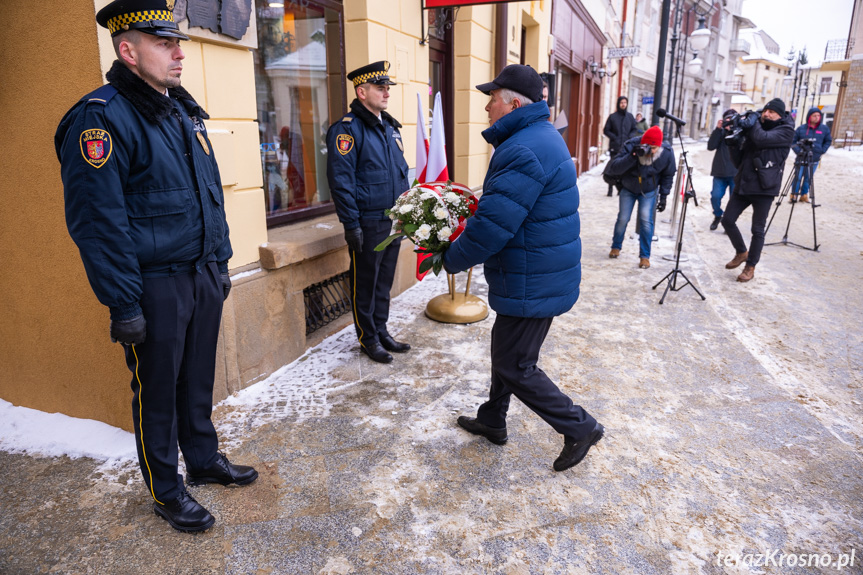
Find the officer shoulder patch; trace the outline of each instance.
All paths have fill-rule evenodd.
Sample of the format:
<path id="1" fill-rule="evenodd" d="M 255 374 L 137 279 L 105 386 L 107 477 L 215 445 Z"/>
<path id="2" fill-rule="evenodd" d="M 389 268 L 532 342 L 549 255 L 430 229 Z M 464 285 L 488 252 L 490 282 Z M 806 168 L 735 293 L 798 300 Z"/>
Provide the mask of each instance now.
<path id="1" fill-rule="evenodd" d="M 339 134 L 337 137 L 337 147 L 340 154 L 344 156 L 348 154 L 352 150 L 354 143 L 354 139 L 352 135 L 346 134 Z"/>
<path id="2" fill-rule="evenodd" d="M 80 147 L 82 155 L 86 162 L 97 169 L 103 166 L 109 158 L 112 152 L 112 138 L 108 131 L 101 129 L 89 129 L 82 132 L 79 139 Z"/>
<path id="3" fill-rule="evenodd" d="M 344 116 L 341 121 L 344 123 L 348 123 L 352 122 L 353 118 L 354 117 L 348 116 Z"/>

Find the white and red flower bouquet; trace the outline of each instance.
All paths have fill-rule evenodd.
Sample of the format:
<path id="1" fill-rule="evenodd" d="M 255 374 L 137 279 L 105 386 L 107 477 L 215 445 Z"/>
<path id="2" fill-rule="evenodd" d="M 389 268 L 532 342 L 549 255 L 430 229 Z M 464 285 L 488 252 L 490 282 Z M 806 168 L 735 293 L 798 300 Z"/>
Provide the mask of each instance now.
<path id="1" fill-rule="evenodd" d="M 374 250 L 379 251 L 385 249 L 395 238 L 406 237 L 414 243 L 418 254 L 430 254 L 419 266 L 419 274 L 431 270 L 438 276 L 443 266 L 443 254 L 464 229 L 465 220 L 476 212 L 478 200 L 468 187 L 451 181 L 439 182 L 418 183 L 399 197 L 393 207 L 385 212 L 393 221 L 391 235 L 378 245 Z"/>

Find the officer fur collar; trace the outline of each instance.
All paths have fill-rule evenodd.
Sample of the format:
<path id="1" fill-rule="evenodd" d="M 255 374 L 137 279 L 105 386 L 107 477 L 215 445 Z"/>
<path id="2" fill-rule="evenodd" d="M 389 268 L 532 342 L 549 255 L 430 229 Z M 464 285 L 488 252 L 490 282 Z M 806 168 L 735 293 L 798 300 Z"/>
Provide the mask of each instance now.
<path id="1" fill-rule="evenodd" d="M 209 115 L 198 105 L 187 91 L 180 86 L 168 90 L 170 98 L 166 97 L 154 89 L 142 79 L 119 61 L 115 60 L 111 68 L 106 75 L 107 80 L 121 94 L 132 103 L 141 115 L 154 124 L 159 124 L 170 115 L 173 106 L 171 98 L 181 100 L 190 112 L 204 119 L 208 119 Z"/>
<path id="2" fill-rule="evenodd" d="M 358 99 L 354 99 L 350 105 L 350 109 L 352 113 L 366 124 L 371 127 L 377 126 L 379 122 L 377 117 L 364 106 Z M 401 128 L 402 126 L 397 120 L 385 111 L 381 111 L 381 119 L 388 122 L 396 128 Z"/>

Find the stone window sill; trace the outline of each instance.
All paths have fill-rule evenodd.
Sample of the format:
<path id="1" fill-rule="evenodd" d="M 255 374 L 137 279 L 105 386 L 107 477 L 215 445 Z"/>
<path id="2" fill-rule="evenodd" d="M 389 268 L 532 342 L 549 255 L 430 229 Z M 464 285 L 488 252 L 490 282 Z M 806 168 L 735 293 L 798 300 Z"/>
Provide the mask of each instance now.
<path id="1" fill-rule="evenodd" d="M 268 270 L 275 270 L 310 259 L 317 257 L 346 246 L 343 227 L 335 214 L 329 214 L 318 218 L 272 229 L 268 231 L 268 242 L 259 247 L 261 267 Z"/>

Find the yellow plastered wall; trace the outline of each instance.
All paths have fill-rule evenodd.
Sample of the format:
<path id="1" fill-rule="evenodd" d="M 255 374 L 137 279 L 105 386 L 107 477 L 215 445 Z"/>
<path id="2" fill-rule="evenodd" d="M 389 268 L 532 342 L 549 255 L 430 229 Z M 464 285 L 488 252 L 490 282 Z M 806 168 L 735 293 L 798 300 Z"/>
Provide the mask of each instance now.
<path id="1" fill-rule="evenodd" d="M 182 85 L 209 114 L 210 118 L 206 123 L 213 149 L 219 165 L 224 190 L 226 214 L 231 233 L 231 241 L 234 254 L 228 265 L 232 269 L 256 262 L 259 258 L 258 246 L 267 242 L 266 216 L 260 158 L 258 152 L 260 144 L 256 113 L 256 103 L 253 59 L 247 42 L 233 44 L 197 38 L 202 32 L 197 27 L 190 30 L 185 22 L 180 26 L 192 39 L 181 43 L 184 54 Z M 99 26 L 98 31 L 100 58 L 103 75 L 108 71 L 116 58 L 109 32 Z M 111 0 L 95 0 L 95 12 Z M 254 33 L 255 18 L 250 21 L 250 29 Z"/>

